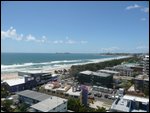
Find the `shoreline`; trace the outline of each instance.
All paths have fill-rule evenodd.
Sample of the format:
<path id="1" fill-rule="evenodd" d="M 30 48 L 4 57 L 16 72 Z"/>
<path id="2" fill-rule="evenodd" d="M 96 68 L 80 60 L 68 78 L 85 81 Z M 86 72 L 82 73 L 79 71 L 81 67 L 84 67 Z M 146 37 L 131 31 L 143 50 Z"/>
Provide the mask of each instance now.
<path id="1" fill-rule="evenodd" d="M 55 70 L 63 70 L 64 69 L 69 70 L 71 67 L 72 66 L 76 65 L 74 66 L 79 65 L 84 65 L 94 63 L 98 63 L 102 62 L 109 61 L 117 59 L 122 59 L 131 57 L 133 56 L 116 56 L 118 57 L 110 58 L 106 58 L 94 60 L 89 61 L 91 62 L 81 63 L 73 64 L 63 65 L 60 67 L 53 67 L 48 69 L 38 70 L 42 72 L 42 71 L 52 73 L 54 73 Z M 10 73 L 1 73 L 1 80 L 11 79 L 18 78 L 19 78 L 18 73 L 19 72 L 14 72 Z"/>

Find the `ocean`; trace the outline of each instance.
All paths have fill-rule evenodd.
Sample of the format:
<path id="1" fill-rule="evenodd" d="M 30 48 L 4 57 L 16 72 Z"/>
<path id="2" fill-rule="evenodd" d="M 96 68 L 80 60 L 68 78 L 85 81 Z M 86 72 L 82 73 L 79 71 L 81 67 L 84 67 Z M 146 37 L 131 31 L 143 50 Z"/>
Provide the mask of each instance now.
<path id="1" fill-rule="evenodd" d="M 117 56 L 106 56 L 98 54 L 84 54 L 66 53 L 1 53 L 1 74 L 4 73 L 9 73 L 21 71 L 28 70 L 43 70 L 50 69 L 58 67 L 68 66 L 82 64 L 90 63 L 103 59 L 110 58 L 114 58 Z"/>

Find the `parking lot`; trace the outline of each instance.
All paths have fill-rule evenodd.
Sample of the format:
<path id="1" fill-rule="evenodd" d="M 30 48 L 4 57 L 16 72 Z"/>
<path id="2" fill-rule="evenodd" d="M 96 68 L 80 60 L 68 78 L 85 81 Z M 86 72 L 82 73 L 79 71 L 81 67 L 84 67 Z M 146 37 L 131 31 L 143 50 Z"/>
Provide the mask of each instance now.
<path id="1" fill-rule="evenodd" d="M 95 91 L 91 91 L 88 95 L 89 98 L 93 98 L 94 100 L 107 102 L 110 103 L 111 103 L 116 99 L 111 97 L 115 95 L 112 93 L 113 94 L 101 92 Z"/>
<path id="2" fill-rule="evenodd" d="M 90 103 L 90 107 L 95 108 L 98 106 L 101 107 L 105 107 L 108 111 L 114 101 L 115 99 L 116 98 L 112 98 L 113 94 L 112 92 L 112 94 L 108 93 L 101 92 L 95 91 L 91 91 L 88 95 L 88 97 L 94 100 L 93 103 Z"/>

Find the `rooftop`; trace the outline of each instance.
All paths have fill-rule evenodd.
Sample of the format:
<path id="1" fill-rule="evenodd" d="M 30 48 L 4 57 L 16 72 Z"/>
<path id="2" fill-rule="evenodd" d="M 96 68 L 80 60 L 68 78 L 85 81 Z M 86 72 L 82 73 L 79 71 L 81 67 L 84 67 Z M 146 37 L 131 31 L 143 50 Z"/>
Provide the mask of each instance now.
<path id="1" fill-rule="evenodd" d="M 87 71 L 89 70 L 80 72 L 80 74 L 89 75 L 93 75 L 97 76 L 106 77 L 111 76 L 111 74 L 99 72 Z"/>
<path id="2" fill-rule="evenodd" d="M 125 65 L 123 66 L 130 67 L 142 67 L 138 65 L 140 64 L 135 63 L 127 63 L 122 65 Z"/>
<path id="3" fill-rule="evenodd" d="M 25 71 L 20 71 L 20 72 L 32 74 L 47 73 L 51 73 L 52 72 L 48 71 L 43 70 L 45 71 L 41 70 L 34 70 L 30 71 L 32 70 L 29 70 Z"/>
<path id="4" fill-rule="evenodd" d="M 17 78 L 15 79 L 10 79 L 2 81 L 5 82 L 10 86 L 13 86 L 21 84 L 24 84 L 25 82 L 25 78 Z"/>
<path id="5" fill-rule="evenodd" d="M 111 108 L 112 112 L 113 110 L 117 111 L 115 110 L 125 112 L 131 112 L 129 111 L 133 112 L 137 111 L 135 112 L 145 111 L 143 112 L 147 111 L 147 109 L 139 106 L 134 105 L 132 104 L 137 104 L 133 102 L 140 102 L 144 105 L 147 105 L 149 103 L 149 99 L 147 98 L 138 97 L 136 96 L 126 95 L 122 97 L 116 99 L 112 105 Z M 131 103 L 134 107 L 134 108 L 131 107 Z"/>
<path id="6" fill-rule="evenodd" d="M 149 81 L 149 76 L 147 75 L 139 75 L 134 79 L 138 80 L 142 80 Z"/>
<path id="7" fill-rule="evenodd" d="M 119 74 L 119 72 L 110 70 L 105 70 L 101 69 L 103 70 L 97 70 L 100 72 L 105 72 L 103 73 L 107 72 L 106 73 Z"/>
<path id="8" fill-rule="evenodd" d="M 51 97 L 45 100 L 31 106 L 31 108 L 33 108 L 42 112 L 47 112 L 53 109 L 54 108 L 55 108 L 60 105 L 68 101 L 65 99 L 64 99 L 54 96 Z"/>
<path id="9" fill-rule="evenodd" d="M 121 98 L 122 99 L 118 98 L 117 101 L 116 99 L 111 108 L 112 109 L 117 109 L 118 111 L 129 112 L 130 108 L 129 107 L 130 100 L 125 100 Z"/>
<path id="10" fill-rule="evenodd" d="M 149 58 L 149 55 L 145 55 L 146 58 Z"/>
<path id="11" fill-rule="evenodd" d="M 80 72 L 80 73 L 88 75 L 90 75 L 94 72 L 92 71 L 87 70 L 85 71 Z"/>
<path id="12" fill-rule="evenodd" d="M 72 87 L 66 92 L 64 93 L 74 96 L 80 96 L 81 92 L 82 91 L 74 91 L 73 93 L 72 88 Z"/>
<path id="13" fill-rule="evenodd" d="M 134 70 L 129 67 L 124 65 L 118 65 L 113 67 L 114 69 L 118 69 L 131 71 Z"/>
<path id="14" fill-rule="evenodd" d="M 46 99 L 52 97 L 49 95 L 45 94 L 38 92 L 37 92 L 30 90 L 26 90 L 19 92 L 16 94 L 30 98 L 35 100 L 42 101 Z"/>
<path id="15" fill-rule="evenodd" d="M 138 96 L 125 95 L 123 98 L 124 99 L 133 100 L 131 101 L 136 101 L 140 102 L 149 103 L 149 98 L 138 97 Z"/>

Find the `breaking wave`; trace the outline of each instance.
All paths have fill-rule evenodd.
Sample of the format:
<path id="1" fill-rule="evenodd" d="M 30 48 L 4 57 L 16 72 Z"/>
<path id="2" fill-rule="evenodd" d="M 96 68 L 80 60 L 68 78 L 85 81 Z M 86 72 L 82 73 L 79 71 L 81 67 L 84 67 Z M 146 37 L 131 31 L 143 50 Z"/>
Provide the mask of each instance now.
<path id="1" fill-rule="evenodd" d="M 121 56 L 119 57 L 107 58 L 95 59 L 91 59 L 75 60 L 68 60 L 52 61 L 48 62 L 34 63 L 31 62 L 29 63 L 18 64 L 6 65 L 1 64 L 1 73 L 6 72 L 15 72 L 25 70 L 31 70 L 48 69 L 58 67 L 63 67 L 75 65 L 81 65 L 91 63 L 95 63 L 104 61 L 108 60 L 117 59 L 128 57 L 129 56 Z"/>

